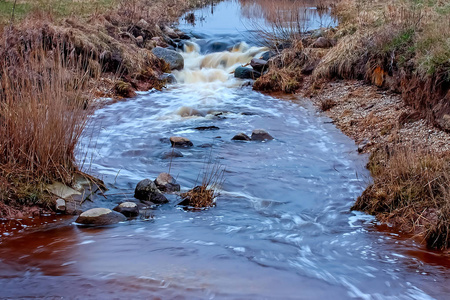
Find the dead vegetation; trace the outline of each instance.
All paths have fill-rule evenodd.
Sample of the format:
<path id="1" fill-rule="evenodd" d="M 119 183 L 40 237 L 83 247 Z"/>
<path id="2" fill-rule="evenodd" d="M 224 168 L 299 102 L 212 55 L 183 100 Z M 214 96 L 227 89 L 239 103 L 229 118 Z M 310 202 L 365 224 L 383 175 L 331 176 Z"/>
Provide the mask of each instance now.
<path id="1" fill-rule="evenodd" d="M 197 209 L 212 207 L 216 205 L 215 200 L 219 195 L 218 191 L 222 185 L 224 181 L 225 168 L 217 163 L 216 164 L 209 162 L 205 164 L 203 172 L 201 185 L 195 187 L 187 192 L 179 194 L 182 200 L 179 204 L 180 205 Z"/>
<path id="2" fill-rule="evenodd" d="M 107 0 L 62 2 L 54 0 L 26 1 L 7 1 L 0 1 L 0 204 L 0 217 L 9 215 L 25 207 L 35 205 L 50 206 L 49 198 L 44 191 L 47 184 L 57 181 L 70 186 L 75 175 L 79 170 L 75 157 L 76 146 L 88 121 L 93 95 L 109 97 L 115 94 L 121 97 L 133 96 L 135 90 L 161 89 L 165 83 L 160 77 L 161 73 L 169 71 L 168 65 L 150 52 L 152 48 L 164 42 L 173 31 L 167 26 L 189 8 L 203 4 L 201 0 L 141 0 L 125 1 Z M 10 9 L 16 3 L 13 16 Z"/>
<path id="3" fill-rule="evenodd" d="M 375 182 L 365 190 L 351 209 L 361 210 L 374 215 L 381 221 L 395 225 L 405 232 L 422 236 L 430 248 L 447 249 L 450 245 L 450 160 L 448 155 L 439 155 L 409 148 L 396 147 L 392 148 L 387 147 L 383 149 L 379 149 L 372 153 L 368 166 Z"/>

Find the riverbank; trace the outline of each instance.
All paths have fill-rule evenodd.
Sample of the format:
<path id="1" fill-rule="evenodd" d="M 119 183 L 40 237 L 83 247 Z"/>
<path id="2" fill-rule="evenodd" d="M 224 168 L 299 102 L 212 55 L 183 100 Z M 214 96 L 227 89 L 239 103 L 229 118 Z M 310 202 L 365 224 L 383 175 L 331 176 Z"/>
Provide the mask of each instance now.
<path id="1" fill-rule="evenodd" d="M 319 108 L 327 113 L 341 130 L 354 139 L 359 146 L 359 151 L 372 154 L 368 166 L 374 181 L 357 201 L 353 208 L 376 216 L 381 221 L 396 226 L 407 233 L 417 236 L 432 248 L 447 249 L 450 242 L 450 187 L 448 174 L 450 169 L 449 135 L 450 103 L 450 49 L 448 32 L 442 30 L 450 20 L 448 3 L 436 2 L 405 3 L 400 1 L 390 0 L 369 3 L 350 0 L 344 0 L 330 6 L 339 21 L 339 27 L 317 30 L 302 36 L 291 29 L 291 35 L 271 36 L 271 40 L 278 41 L 275 47 L 279 54 L 269 60 L 269 71 L 255 82 L 254 89 L 268 91 L 298 92 L 311 99 Z"/>
<path id="2" fill-rule="evenodd" d="M 1 3 L 0 26 L 0 103 L 0 154 L 0 217 L 10 217 L 19 216 L 30 207 L 34 207 L 31 213 L 47 212 L 55 210 L 57 196 L 49 190 L 48 185 L 57 182 L 69 187 L 76 185 L 76 175 L 80 174 L 85 177 L 75 159 L 76 146 L 96 105 L 94 99 L 131 97 L 139 90 L 162 89 L 170 78 L 166 73 L 173 67 L 151 51 L 158 46 L 176 49 L 184 34 L 170 27 L 188 9 L 212 3 L 209 1 L 193 0 L 153 1 L 150 6 L 146 1 L 79 1 L 62 5 L 57 1 L 50 0 L 43 3 L 6 1 Z"/>

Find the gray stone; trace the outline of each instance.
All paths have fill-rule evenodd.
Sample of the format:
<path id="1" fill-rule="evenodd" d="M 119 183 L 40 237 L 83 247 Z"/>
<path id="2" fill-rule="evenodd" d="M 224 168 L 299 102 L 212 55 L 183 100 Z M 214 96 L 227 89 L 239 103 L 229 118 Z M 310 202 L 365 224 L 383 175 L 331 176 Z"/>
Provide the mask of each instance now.
<path id="1" fill-rule="evenodd" d="M 76 223 L 87 225 L 106 225 L 115 224 L 126 220 L 125 216 L 119 213 L 106 208 L 94 208 L 84 212 L 77 218 Z"/>
<path id="2" fill-rule="evenodd" d="M 249 137 L 244 133 L 240 133 L 236 135 L 231 139 L 234 140 L 245 141 L 249 141 L 251 140 L 250 137 Z"/>
<path id="3" fill-rule="evenodd" d="M 157 57 L 164 60 L 165 61 L 170 65 L 171 70 L 180 70 L 184 68 L 184 59 L 181 54 L 175 51 L 160 47 L 156 47 L 152 49 L 152 53 Z"/>
<path id="4" fill-rule="evenodd" d="M 251 68 L 245 67 L 239 66 L 241 67 L 237 67 L 234 73 L 235 78 L 246 79 L 256 79 L 260 77 L 261 75 L 261 73 Z"/>
<path id="5" fill-rule="evenodd" d="M 160 173 L 157 178 L 156 177 L 155 183 L 158 189 L 163 192 L 173 192 L 180 191 L 180 186 L 176 181 L 170 174 L 166 173 Z"/>
<path id="6" fill-rule="evenodd" d="M 260 129 L 256 129 L 252 131 L 251 140 L 254 141 L 258 141 L 273 140 L 273 138 L 269 133 L 264 130 Z"/>
<path id="7" fill-rule="evenodd" d="M 260 59 L 267 61 L 272 58 L 278 55 L 279 54 L 275 51 L 266 51 L 268 52 L 264 52 L 261 56 Z"/>
<path id="8" fill-rule="evenodd" d="M 66 201 L 63 199 L 60 198 L 56 200 L 55 206 L 57 211 L 61 211 L 62 212 L 66 211 Z"/>
<path id="9" fill-rule="evenodd" d="M 134 197 L 140 200 L 146 201 L 150 201 L 156 204 L 161 204 L 166 203 L 168 202 L 167 198 L 163 195 L 154 182 L 148 179 L 144 179 L 137 184 L 135 191 Z"/>
<path id="10" fill-rule="evenodd" d="M 135 217 L 139 215 L 139 209 L 137 204 L 133 202 L 123 202 L 115 207 L 113 210 L 122 214 L 127 217 Z"/>
<path id="11" fill-rule="evenodd" d="M 193 146 L 193 144 L 188 138 L 182 137 L 173 136 L 169 138 L 171 139 L 170 140 L 172 147 L 188 148 Z"/>
<path id="12" fill-rule="evenodd" d="M 46 187 L 47 191 L 63 199 L 70 199 L 75 196 L 77 195 L 81 195 L 81 193 L 61 183 L 57 182 L 54 183 Z"/>
<path id="13" fill-rule="evenodd" d="M 261 59 L 255 59 L 255 58 L 251 60 L 250 64 L 253 69 L 257 71 L 262 73 L 263 72 L 268 69 L 268 61 Z"/>

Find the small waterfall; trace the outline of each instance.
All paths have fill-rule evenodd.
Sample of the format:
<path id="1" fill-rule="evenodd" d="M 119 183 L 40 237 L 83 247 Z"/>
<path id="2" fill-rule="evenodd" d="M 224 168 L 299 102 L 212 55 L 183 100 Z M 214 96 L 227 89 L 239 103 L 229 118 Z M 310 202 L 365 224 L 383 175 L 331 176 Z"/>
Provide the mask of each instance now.
<path id="1" fill-rule="evenodd" d="M 184 46 L 184 51 L 182 54 L 185 60 L 185 66 L 183 70 L 179 71 L 174 71 L 174 75 L 179 83 L 184 84 L 209 83 L 216 82 L 229 83 L 231 86 L 240 84 L 238 80 L 233 80 L 234 78 L 233 71 L 239 66 L 250 63 L 251 59 L 259 56 L 268 49 L 264 47 L 251 47 L 244 42 L 242 42 L 230 48 L 229 50 L 221 52 L 205 54 L 201 54 L 199 45 L 194 42 L 187 42 Z"/>

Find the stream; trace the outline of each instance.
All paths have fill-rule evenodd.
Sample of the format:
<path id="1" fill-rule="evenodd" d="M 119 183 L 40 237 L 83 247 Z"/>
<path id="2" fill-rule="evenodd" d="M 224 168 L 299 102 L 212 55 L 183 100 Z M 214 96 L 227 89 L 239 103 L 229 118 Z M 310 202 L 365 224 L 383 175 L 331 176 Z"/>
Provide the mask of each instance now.
<path id="1" fill-rule="evenodd" d="M 140 92 L 136 97 L 109 104 L 96 111 L 80 145 L 80 159 L 84 159 L 84 170 L 103 179 L 109 190 L 94 205 L 111 208 L 120 202 L 133 199 L 134 186 L 144 178 L 154 179 L 162 172 L 170 172 L 185 191 L 195 186 L 207 164 L 219 164 L 225 167 L 225 178 L 215 207 L 199 211 L 186 211 L 176 205 L 180 200 L 174 195 L 168 196 L 170 203 L 156 207 L 145 216 L 109 227 L 93 228 L 80 227 L 74 224 L 74 217 L 56 216 L 42 221 L 41 229 L 20 232 L 0 242 L 0 299 L 9 299 L 321 299 L 446 299 L 450 293 L 450 261 L 437 252 L 432 251 L 386 227 L 379 226 L 370 216 L 349 209 L 371 180 L 365 166 L 368 157 L 358 154 L 356 144 L 341 132 L 306 99 L 293 95 L 280 98 L 255 92 L 244 80 L 234 78 L 232 71 L 265 51 L 258 43 L 251 25 L 255 20 L 266 26 L 264 13 L 248 1 L 226 1 L 195 11 L 196 25 L 188 24 L 181 18 L 179 28 L 193 37 L 184 47 L 185 69 L 173 72 L 178 82 L 161 91 Z M 312 8 L 306 8 L 307 28 L 312 29 L 336 24 L 330 15 L 319 14 Z M 243 132 L 250 136 L 253 129 L 265 129 L 275 138 L 271 142 L 231 141 L 233 135 Z M 168 140 L 172 135 L 190 138 L 195 147 L 180 149 L 183 157 L 165 158 L 172 150 Z M 215 126 L 214 130 L 198 130 L 194 128 Z"/>

